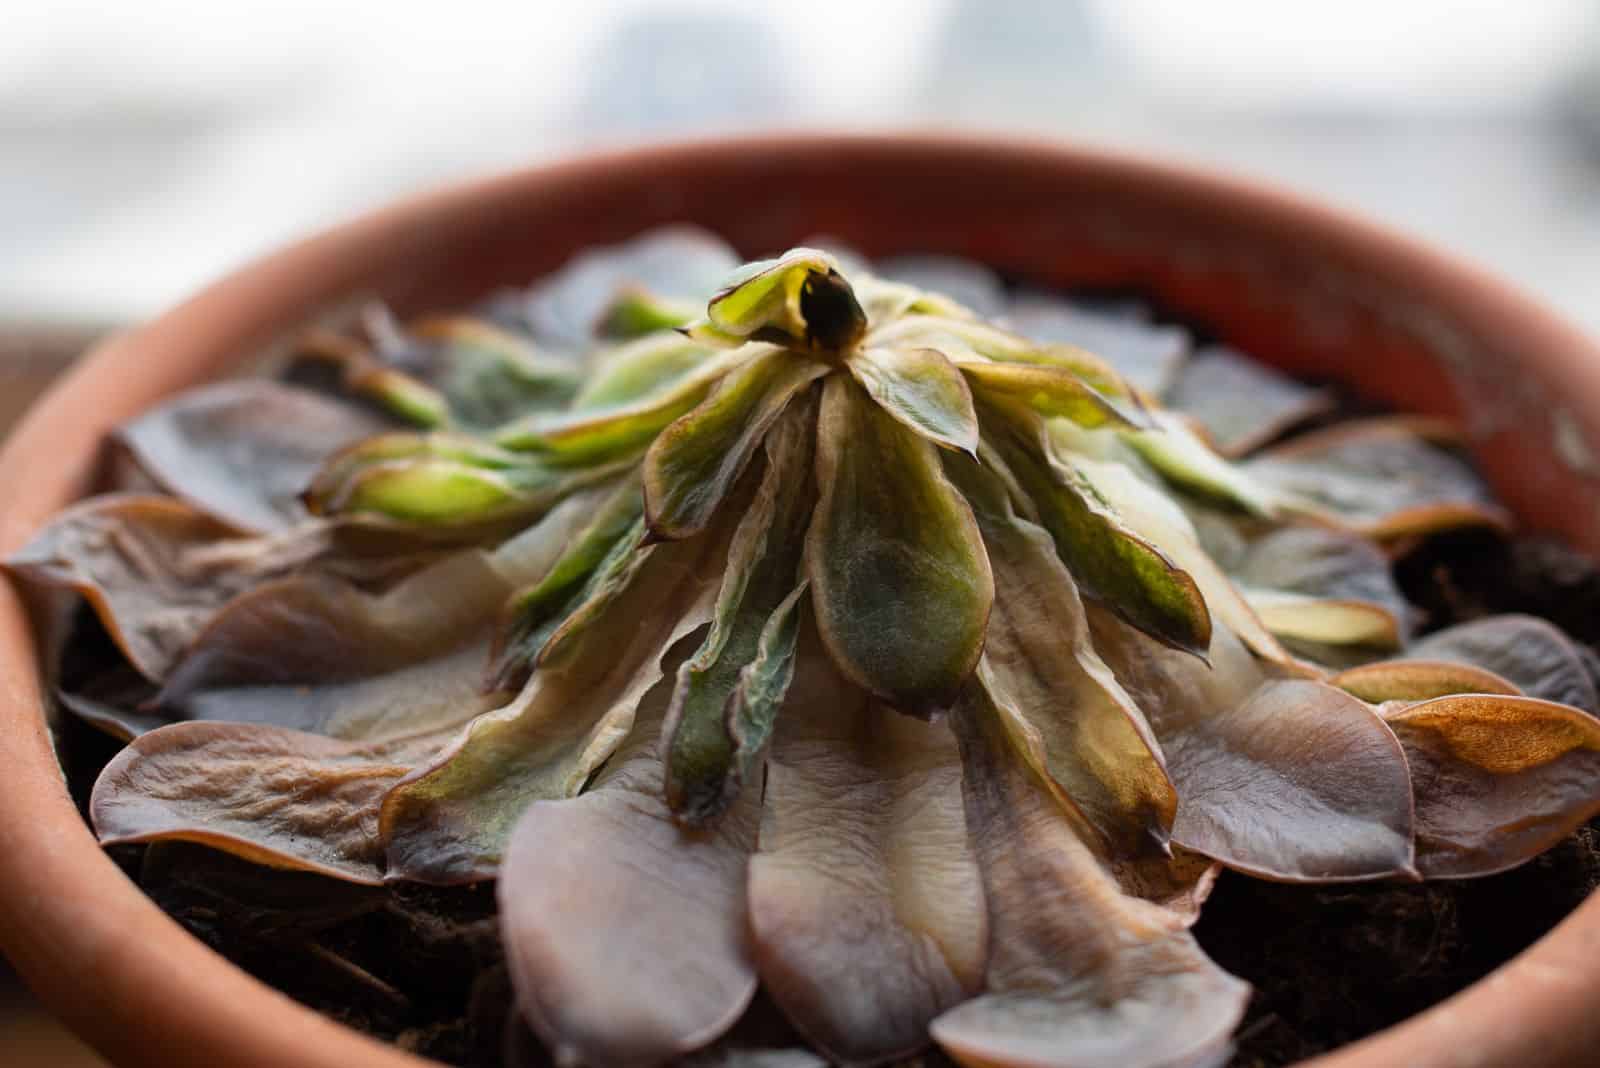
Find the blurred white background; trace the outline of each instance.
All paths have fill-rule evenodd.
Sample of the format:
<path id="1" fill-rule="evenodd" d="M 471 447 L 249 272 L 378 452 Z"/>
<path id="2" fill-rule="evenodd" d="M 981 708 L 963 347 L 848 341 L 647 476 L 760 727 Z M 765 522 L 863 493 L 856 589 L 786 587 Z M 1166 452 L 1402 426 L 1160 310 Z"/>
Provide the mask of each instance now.
<path id="1" fill-rule="evenodd" d="M 727 0 L 618 0 L 416 3 L 399 0 L 149 0 L 117 5 L 98 0 L 0 0 L 0 320 L 80 324 L 119 322 L 153 313 L 242 259 L 379 201 L 457 176 L 572 152 L 589 145 L 697 132 L 798 127 L 986 128 L 1036 132 L 1161 153 L 1273 179 L 1377 216 L 1513 276 L 1600 332 L 1600 0 L 1349 0 L 1335 5 L 1236 0 L 834 0 L 765 5 Z"/>

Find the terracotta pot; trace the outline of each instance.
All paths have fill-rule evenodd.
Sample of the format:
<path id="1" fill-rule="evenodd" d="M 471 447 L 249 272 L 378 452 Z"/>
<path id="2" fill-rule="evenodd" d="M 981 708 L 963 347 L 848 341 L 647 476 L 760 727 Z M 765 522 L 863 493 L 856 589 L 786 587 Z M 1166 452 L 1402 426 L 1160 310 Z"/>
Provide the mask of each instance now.
<path id="1" fill-rule="evenodd" d="M 1108 285 L 1137 289 L 1212 326 L 1221 336 L 1292 371 L 1342 380 L 1388 405 L 1461 418 L 1487 476 L 1525 523 L 1600 552 L 1600 348 L 1508 285 L 1358 220 L 1252 185 L 1155 163 L 1039 144 L 970 139 L 789 136 L 688 144 L 601 155 L 450 188 L 387 208 L 256 262 L 151 323 L 103 344 L 44 399 L 0 454 L 0 554 L 15 550 L 49 515 L 83 493 L 105 432 L 167 395 L 223 372 L 315 313 L 360 295 L 381 295 L 403 311 L 451 305 L 540 275 L 583 246 L 616 240 L 659 223 L 686 219 L 713 227 L 750 254 L 780 248 L 813 233 L 835 234 L 871 254 L 913 250 L 955 252 L 1051 286 Z M 0 583 L 0 945 L 47 1005 L 119 1065 L 211 1064 L 348 1068 L 422 1063 L 302 1008 L 239 971 L 171 922 L 104 856 L 68 798 L 54 759 L 23 601 Z M 1600 1042 L 1600 898 L 1593 899 L 1527 952 L 1480 984 L 1407 1023 L 1316 1062 L 1323 1065 L 1589 1065 Z"/>

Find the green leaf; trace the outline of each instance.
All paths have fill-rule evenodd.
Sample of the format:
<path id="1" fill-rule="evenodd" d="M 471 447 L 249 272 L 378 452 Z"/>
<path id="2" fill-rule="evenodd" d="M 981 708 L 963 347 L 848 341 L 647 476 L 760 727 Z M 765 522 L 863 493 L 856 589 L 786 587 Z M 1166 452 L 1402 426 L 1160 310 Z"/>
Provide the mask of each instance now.
<path id="1" fill-rule="evenodd" d="M 502 687 L 519 680 L 537 663 L 554 635 L 582 606 L 612 591 L 650 554 L 642 545 L 644 537 L 643 503 L 637 478 L 628 476 L 595 511 L 588 525 L 569 541 L 560 557 L 536 584 L 515 594 L 507 606 L 508 626 L 499 640 L 492 675 Z"/>
<path id="2" fill-rule="evenodd" d="M 977 664 L 994 595 L 993 578 L 972 511 L 941 472 L 936 447 L 889 416 L 848 377 L 837 374 L 825 380 L 817 444 L 818 503 L 807 538 L 806 565 L 822 639 L 846 676 L 903 711 L 926 715 L 947 705 Z"/>
<path id="3" fill-rule="evenodd" d="M 653 395 L 675 381 L 687 375 L 714 354 L 707 346 L 680 334 L 673 333 L 649 336 L 595 355 L 592 374 L 572 401 L 573 411 L 603 411 Z"/>
<path id="4" fill-rule="evenodd" d="M 709 324 L 716 329 L 739 338 L 768 341 L 807 349 L 842 350 L 854 343 L 866 329 L 866 316 L 831 256 L 816 249 L 795 248 L 776 259 L 749 263 L 735 272 L 708 304 Z"/>
<path id="5" fill-rule="evenodd" d="M 1083 590 L 1145 632 L 1177 648 L 1203 655 L 1210 641 L 1211 623 L 1206 601 L 1194 579 L 1156 546 L 1127 527 L 1114 509 L 1072 462 L 1051 454 L 1039 416 L 1011 407 L 987 406 L 983 424 L 996 453 L 1038 509 L 1041 523 L 1055 540 L 1057 552 Z"/>
<path id="6" fill-rule="evenodd" d="M 1135 394 L 1113 366 L 1091 352 L 1068 345 L 1042 344 L 983 322 L 969 319 L 935 315 L 914 315 L 889 323 L 873 332 L 870 339 L 873 345 L 883 347 L 930 347 L 941 351 L 960 364 L 987 361 L 1053 368 L 1077 375 L 1098 392 L 1113 399 L 1133 399 Z"/>
<path id="7" fill-rule="evenodd" d="M 995 576 L 996 597 L 979 674 L 1009 727 L 1022 743 L 1019 748 L 1064 805 L 1081 813 L 1104 838 L 1111 856 L 1128 859 L 1164 850 L 1178 801 L 1146 717 L 1095 651 L 1078 590 L 1045 530 L 1017 516 L 1001 481 L 991 473 L 950 458 L 945 467 L 975 510 Z"/>
<path id="8" fill-rule="evenodd" d="M 692 303 L 661 298 L 650 292 L 636 287 L 629 287 L 620 292 L 602 314 L 596 330 L 602 337 L 630 339 L 679 328 L 691 322 L 697 315 L 696 307 Z"/>
<path id="9" fill-rule="evenodd" d="M 669 379 L 638 399 L 599 407 L 588 407 L 560 413 L 540 414 L 502 429 L 495 436 L 496 443 L 511 450 L 536 451 L 551 466 L 579 466 L 636 455 L 644 450 L 665 427 L 700 403 L 724 375 L 767 350 L 746 346 L 700 361 L 685 373 Z"/>
<path id="10" fill-rule="evenodd" d="M 806 404 L 785 415 L 768 437 L 766 469 L 731 543 L 711 628 L 699 649 L 679 670 L 666 724 L 663 754 L 668 804 L 683 823 L 697 826 L 717 817 L 733 800 L 766 740 L 789 684 L 804 588 L 794 586 L 813 493 L 810 476 L 815 406 Z"/>
<path id="11" fill-rule="evenodd" d="M 847 355 L 844 363 L 856 380 L 886 413 L 936 444 L 975 455 L 979 437 L 979 428 L 971 393 L 963 374 L 941 353 L 931 348 L 899 348 L 891 349 L 868 347 Z"/>
<path id="12" fill-rule="evenodd" d="M 650 446 L 643 463 L 644 505 L 653 537 L 672 541 L 702 533 L 734 486 L 766 433 L 798 393 L 829 371 L 828 365 L 782 350 L 775 350 L 759 355 L 725 377 L 710 397 L 666 428 Z"/>
<path id="13" fill-rule="evenodd" d="M 1108 427 L 1123 429 L 1143 425 L 1149 420 L 1139 408 L 1124 413 L 1071 368 L 1051 365 L 964 360 L 957 364 L 979 393 L 996 400 L 1020 402 L 1043 416 L 1065 418 L 1088 430 Z"/>

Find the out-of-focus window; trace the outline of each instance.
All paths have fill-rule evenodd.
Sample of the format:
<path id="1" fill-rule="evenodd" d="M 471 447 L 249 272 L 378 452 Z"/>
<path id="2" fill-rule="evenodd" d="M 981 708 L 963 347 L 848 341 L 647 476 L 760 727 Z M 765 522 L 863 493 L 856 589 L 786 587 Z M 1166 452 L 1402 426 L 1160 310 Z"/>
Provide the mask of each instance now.
<path id="1" fill-rule="evenodd" d="M 759 5 L 721 0 L 410 4 L 397 0 L 145 1 L 135 4 L 58 0 L 49 4 L 10 4 L 0 16 L 0 320 L 113 322 L 151 313 L 242 258 L 383 199 L 461 174 L 547 157 L 595 143 L 739 129 L 916 125 L 1043 132 L 1176 155 L 1277 179 L 1387 219 L 1513 275 L 1600 331 L 1600 170 L 1600 0 L 1416 0 L 1312 5 L 1240 0 L 815 0 L 803 5 Z"/>

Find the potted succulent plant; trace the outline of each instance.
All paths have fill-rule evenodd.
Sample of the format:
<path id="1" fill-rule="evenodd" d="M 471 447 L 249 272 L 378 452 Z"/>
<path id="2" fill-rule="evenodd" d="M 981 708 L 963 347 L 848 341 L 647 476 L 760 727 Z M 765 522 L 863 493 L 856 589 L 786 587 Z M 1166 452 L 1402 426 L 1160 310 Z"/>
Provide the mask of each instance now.
<path id="1" fill-rule="evenodd" d="M 1206 181 L 1137 165 L 1003 145 L 964 173 L 960 143 L 745 144 L 663 152 L 490 186 L 411 209 L 291 253 L 327 275 L 257 308 L 212 296 L 183 315 L 235 314 L 248 333 L 294 327 L 307 306 L 364 288 L 402 309 L 369 311 L 358 331 L 298 333 L 283 376 L 192 388 L 122 425 L 108 478 L 113 488 L 8 539 L 8 570 L 32 593 L 46 668 L 66 712 L 127 742 L 98 775 L 87 810 L 102 843 L 195 842 L 271 867 L 355 884 L 493 885 L 515 1015 L 559 1064 L 661 1064 L 685 1057 L 882 1063 L 934 1046 L 969 1065 L 1161 1065 L 1220 1063 L 1227 1056 L 1250 989 L 1207 958 L 1190 930 L 1223 867 L 1282 883 L 1402 881 L 1487 875 L 1524 863 L 1600 811 L 1600 721 L 1586 652 L 1546 622 L 1493 617 L 1412 640 L 1389 557 L 1443 530 L 1503 528 L 1511 521 L 1431 422 L 1391 418 L 1287 432 L 1327 414 L 1328 393 L 1270 374 L 1223 348 L 1191 359 L 1180 370 L 1145 352 L 1068 344 L 1087 338 L 1079 311 L 1048 295 L 993 299 L 988 275 L 961 260 L 875 266 L 847 249 L 795 248 L 740 267 L 730 248 L 701 231 L 674 229 L 590 253 L 515 301 L 480 303 L 474 315 L 409 314 L 482 295 L 512 268 L 496 257 L 575 198 L 627 205 L 646 185 L 652 212 L 715 222 L 735 202 L 756 212 L 757 171 L 827 193 L 785 207 L 784 245 L 820 228 L 873 251 L 956 250 L 1041 280 L 1133 283 L 1262 351 L 1323 358 L 1326 373 L 1364 328 L 1413 343 L 1361 386 L 1390 401 L 1415 400 L 1417 366 L 1471 366 L 1470 343 L 1438 326 L 1367 320 L 1371 293 L 1260 271 L 1284 227 L 1307 219 L 1357 245 L 1379 241 L 1349 224 Z M 1047 160 L 1058 174 L 998 217 L 994 208 L 917 233 L 930 208 L 873 216 L 905 178 L 926 199 Z M 263 1036 L 238 1024 L 233 1056 L 340 1057 L 350 1038 Z M 1039 206 L 1075 192 L 1099 194 L 1058 219 L 1088 220 L 1074 252 L 1038 248 Z M 383 240 L 412 227 L 430 269 L 396 277 L 372 268 Z M 790 1028 L 793 1050 L 734 1029 L 758 988 Z M 1260 262 L 1199 242 L 1209 226 L 1249 219 Z M 96 620 L 62 642 L 50 590 L 82 594 Z M 1568 416 L 1549 444 L 1566 458 L 1584 448 L 1587 413 Z M 154 1026 L 144 1050 L 120 1050 L 131 1062 L 179 1039 L 181 1019 Z M 25 430 L 4 462 L 13 471 L 47 438 Z M 1308 263 L 1327 272 L 1349 252 L 1332 236 Z M 221 361 L 216 337 L 188 339 L 193 361 Z M 28 527 L 72 488 L 16 510 Z M 565 250 L 603 243 L 613 232 L 570 231 Z M 734 226 L 732 237 L 753 249 L 772 225 Z M 217 1051 L 228 1048 L 226 1024 L 194 1029 Z M 713 173 L 727 202 L 686 185 Z M 1345 337 L 1327 336 L 1327 306 L 1346 316 Z M 1566 524 L 1586 548 L 1600 539 L 1585 523 Z M 1426 1043 L 1421 1026 L 1387 1041 Z"/>

